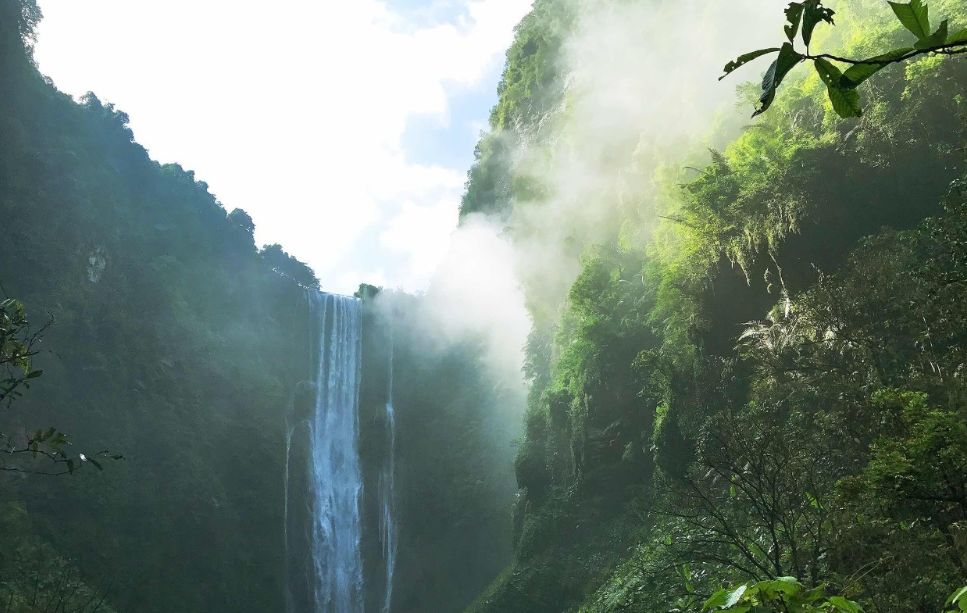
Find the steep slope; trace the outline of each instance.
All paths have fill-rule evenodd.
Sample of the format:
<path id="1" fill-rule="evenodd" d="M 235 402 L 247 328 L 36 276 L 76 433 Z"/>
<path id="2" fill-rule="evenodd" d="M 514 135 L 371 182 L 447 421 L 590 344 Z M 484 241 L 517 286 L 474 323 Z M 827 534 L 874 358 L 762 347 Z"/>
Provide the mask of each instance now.
<path id="1" fill-rule="evenodd" d="M 776 107 L 751 126 L 711 128 L 697 144 L 721 143 L 711 157 L 661 147 L 660 115 L 636 124 L 636 115 L 588 119 L 574 52 L 584 30 L 617 14 L 676 18 L 702 31 L 687 3 L 665 14 L 671 4 L 644 0 L 613 5 L 591 1 L 536 2 L 510 53 L 500 98 L 468 183 L 463 213 L 496 212 L 525 254 L 535 235 L 551 240 L 563 235 L 559 257 L 573 259 L 576 270 L 563 297 L 541 284 L 562 262 L 544 262 L 544 278 L 523 278 L 535 324 L 527 358 L 532 387 L 523 443 L 517 458 L 516 560 L 471 611 L 692 610 L 722 584 L 791 574 L 810 584 L 825 582 L 879 610 L 936 609 L 956 583 L 964 563 L 962 498 L 941 519 L 911 492 L 896 497 L 876 488 L 905 477 L 876 450 L 914 444 L 934 419 L 964 425 L 961 371 L 964 345 L 960 280 L 962 197 L 964 162 L 966 62 L 932 57 L 876 77 L 861 121 L 836 120 L 817 77 L 786 83 Z M 901 44 L 907 35 L 881 5 L 836 3 L 838 32 L 824 44 L 856 55 Z M 607 88 L 647 92 L 653 75 L 631 64 L 597 67 Z M 964 458 L 954 430 L 931 441 L 951 457 L 951 466 L 909 468 L 955 475 Z M 595 146 L 615 173 L 566 165 L 579 145 L 579 157 Z M 576 210 L 559 205 L 584 171 L 594 188 Z M 922 559 L 920 578 L 889 572 L 891 556 Z M 781 489 L 781 500 L 756 501 L 748 473 Z M 967 23 L 963 2 L 934 2 L 931 11 Z M 908 529 L 911 521 L 926 526 L 896 546 L 877 550 L 888 534 Z M 896 514 L 857 509 L 849 488 L 861 489 L 872 507 L 896 505 Z M 602 210 L 605 233 L 580 232 L 589 208 Z M 610 132 L 605 126 L 624 117 L 623 131 Z M 775 543 L 759 542 L 772 526 Z M 559 164 L 572 174 L 546 171 Z M 928 347 L 923 336 L 944 340 Z M 579 16 L 562 24 L 561 13 Z"/>
<path id="2" fill-rule="evenodd" d="M 37 323 L 52 320 L 38 364 L 46 374 L 5 419 L 7 431 L 52 424 L 73 435 L 77 448 L 109 448 L 127 456 L 125 461 L 54 483 L 39 478 L 6 483 L 24 503 L 36 529 L 108 594 L 119 610 L 280 610 L 283 543 L 276 536 L 281 521 L 282 415 L 292 386 L 305 370 L 305 290 L 278 271 L 308 270 L 277 252 L 273 261 L 257 252 L 243 212 L 228 214 L 191 172 L 151 161 L 126 127 L 127 116 L 89 94 L 79 105 L 42 79 L 4 18 L 0 62 L 0 134 L 0 214 L 3 238 L 0 242 L 0 275 L 5 293 L 22 299 Z M 3 2 L 4 15 L 17 11 L 21 2 Z"/>

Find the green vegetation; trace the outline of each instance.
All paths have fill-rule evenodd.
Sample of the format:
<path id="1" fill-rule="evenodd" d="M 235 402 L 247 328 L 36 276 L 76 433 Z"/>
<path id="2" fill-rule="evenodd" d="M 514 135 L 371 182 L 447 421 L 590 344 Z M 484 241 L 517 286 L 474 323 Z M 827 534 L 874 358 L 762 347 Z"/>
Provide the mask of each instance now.
<path id="1" fill-rule="evenodd" d="M 65 434 L 52 427 L 13 437 L 0 431 L 0 471 L 55 476 L 73 473 L 88 464 L 102 470 L 102 459 L 120 460 L 123 456 L 105 451 L 94 453 L 69 453 L 70 442 Z M 0 377 L 0 408 L 9 410 L 16 399 L 20 398 L 44 372 L 33 368 L 33 359 L 39 353 L 38 347 L 44 329 L 32 330 L 23 306 L 19 301 L 8 298 L 0 301 Z M 38 466 L 37 459 L 44 463 Z"/>
<path id="2" fill-rule="evenodd" d="M 17 466 L 34 471 L 64 472 L 99 459 L 97 454 L 78 451 L 110 449 L 126 459 L 57 479 L 8 472 L 0 484 L 2 510 L 0 604 L 11 611 L 90 611 L 98 603 L 123 611 L 271 611 L 282 607 L 281 473 L 284 450 L 282 416 L 292 386 L 305 370 L 305 290 L 272 269 L 299 267 L 281 252 L 256 250 L 242 214 L 229 215 L 193 174 L 174 165 L 158 165 L 134 142 L 124 114 L 90 94 L 78 104 L 43 80 L 32 63 L 28 48 L 39 14 L 33 2 L 3 0 L 0 6 L 0 276 L 5 293 L 23 302 L 3 302 L 3 354 L 21 374 L 3 374 L 5 397 L 32 387 L 0 416 L 6 451 L 31 450 L 17 456 Z M 25 314 L 45 324 L 42 338 L 27 331 Z"/>
<path id="3" fill-rule="evenodd" d="M 774 96 L 780 80 L 805 54 L 777 69 L 758 106 L 772 111 L 747 127 L 697 173 L 661 169 L 662 188 L 647 205 L 660 207 L 657 227 L 635 207 L 618 207 L 622 220 L 608 242 L 584 243 L 581 270 L 555 323 L 535 332 L 528 347 L 528 372 L 532 386 L 523 444 L 517 457 L 516 560 L 470 610 L 503 612 L 728 610 L 745 611 L 938 611 L 967 570 L 967 408 L 963 376 L 967 314 L 962 299 L 967 271 L 967 182 L 964 157 L 967 63 L 954 56 L 963 44 L 942 27 L 944 42 L 918 44 L 914 53 L 889 59 L 906 62 L 905 70 L 884 71 L 869 85 L 863 118 L 846 120 L 830 69 L 801 79 L 787 78 L 783 97 Z M 916 2 L 894 6 L 898 22 L 862 3 L 842 7 L 837 37 L 824 39 L 840 56 L 874 57 L 877 70 L 858 60 L 865 79 L 887 64 L 873 48 L 898 48 L 909 34 L 904 11 L 926 11 Z M 815 26 L 834 17 L 819 1 L 790 5 L 787 35 L 811 43 Z M 514 173 L 528 173 L 512 164 L 492 184 L 511 186 L 507 200 L 520 209 L 541 201 Z M 509 57 L 508 76 L 535 73 L 534 63 L 555 50 L 549 43 L 544 56 Z M 935 3 L 954 22 L 967 24 L 967 8 L 955 2 Z M 567 110 L 539 118 L 542 129 L 568 130 Z M 504 132 L 517 129 L 495 121 L 483 142 L 520 138 Z M 498 108 L 527 106 L 505 87 Z M 491 161 L 480 155 L 467 192 L 473 195 L 477 173 Z M 574 2 L 578 12 L 594 10 L 595 2 Z M 547 136 L 547 156 L 554 156 L 555 137 Z M 729 72 L 752 58 L 747 56 L 727 66 Z"/>
<path id="4" fill-rule="evenodd" d="M 562 45 L 575 20 L 575 8 L 570 0 L 556 0 L 536 3 L 533 10 L 517 26 L 515 39 L 507 54 L 507 65 L 498 89 L 499 101 L 492 111 L 490 119 L 493 130 L 482 137 L 475 150 L 475 162 L 470 172 L 461 206 L 462 217 L 474 213 L 499 214 L 509 213 L 513 193 L 523 188 L 524 179 L 511 174 L 515 152 L 522 142 L 547 137 L 538 128 L 541 118 L 562 102 L 565 87 L 561 62 Z"/>
<path id="5" fill-rule="evenodd" d="M 737 613 L 746 613 L 752 611 L 764 613 L 772 612 L 795 613 L 816 613 L 820 612 L 859 613 L 863 610 L 854 602 L 840 596 L 826 597 L 824 588 L 805 589 L 796 579 L 789 577 L 780 578 L 742 585 L 732 590 L 722 590 L 713 595 L 703 606 L 704 611 L 733 611 Z"/>
<path id="6" fill-rule="evenodd" d="M 392 359 L 397 426 L 400 543 L 395 610 L 499 612 L 735 611 L 746 612 L 967 611 L 967 530 L 967 105 L 963 30 L 967 15 L 964 0 L 935 0 L 930 8 L 949 19 L 932 25 L 925 3 L 839 2 L 835 13 L 817 0 L 790 3 L 783 46 L 741 56 L 726 66 L 726 74 L 767 53 L 779 53 L 761 88 L 742 88 L 760 117 L 741 129 L 714 126 L 707 140 L 723 144 L 710 154 L 653 147 L 649 126 L 619 124 L 620 117 L 580 127 L 583 92 L 571 81 L 572 37 L 590 15 L 631 7 L 668 8 L 650 0 L 538 0 L 516 31 L 488 133 L 480 139 L 461 209 L 462 220 L 483 214 L 507 224 L 511 239 L 530 248 L 552 234 L 554 249 L 523 251 L 522 282 L 534 327 L 526 348 L 527 394 L 489 379 L 482 338 L 445 343 L 428 327 L 424 300 L 364 287 L 364 360 L 360 420 L 364 491 L 374 492 L 383 461 L 389 364 Z M 125 114 L 89 93 L 78 104 L 38 75 L 30 54 L 40 10 L 32 0 L 0 0 L 0 334 L 0 607 L 17 613 L 120 611 L 283 611 L 282 483 L 286 411 L 302 410 L 312 341 L 304 294 L 321 286 L 313 271 L 278 245 L 255 246 L 253 220 L 244 210 L 227 211 L 190 170 L 154 162 L 135 141 Z M 362 544 L 367 576 L 380 576 L 380 542 L 368 536 Z M 102 470 L 76 470 L 114 454 L 77 452 L 74 446 L 125 455 Z M 366 498 L 364 534 L 378 534 L 379 518 Z M 601 173 L 585 186 L 567 181 L 582 171 Z M 588 201 L 556 207 L 567 189 Z M 62 479 L 37 478 L 35 472 L 77 473 Z M 596 160 L 592 170 L 567 165 L 571 160 Z M 527 402 L 521 433 L 514 409 Z M 27 314 L 52 324 L 31 329 Z M 816 72 L 791 72 L 810 59 Z M 572 220 L 574 210 L 604 212 Z"/>
<path id="7" fill-rule="evenodd" d="M 299 410 L 301 382 L 309 377 L 312 334 L 305 293 L 321 287 L 313 271 L 278 245 L 255 247 L 253 219 L 243 210 L 226 210 L 190 170 L 154 162 L 134 139 L 125 114 L 90 93 L 77 103 L 38 74 L 29 52 L 40 13 L 32 0 L 0 0 L 0 290 L 20 300 L 0 296 L 0 505 L 0 610 L 21 613 L 82 613 L 200 611 L 263 612 L 284 610 L 283 489 L 286 410 Z M 381 309 L 376 287 L 359 290 L 367 307 L 361 416 L 367 491 L 376 491 L 391 332 L 395 332 L 401 495 L 398 505 L 403 530 L 397 600 L 407 610 L 459 610 L 507 563 L 511 552 L 510 506 L 514 496 L 511 443 L 516 425 L 511 391 L 495 389 L 480 373 L 480 351 L 473 343 L 443 350 L 416 324 L 419 301 L 399 300 L 392 317 Z M 381 568 L 374 500 L 365 499 L 367 575 L 377 577 Z M 121 462 L 101 463 L 105 447 L 126 458 Z M 27 473 L 75 473 L 55 480 Z M 76 470 L 98 462 L 105 470 Z"/>
<path id="8" fill-rule="evenodd" d="M 931 26 L 928 5 L 921 0 L 913 0 L 909 3 L 889 3 L 899 22 L 917 39 L 914 45 L 902 47 L 864 59 L 852 59 L 830 54 L 811 54 L 809 49 L 816 26 L 824 22 L 833 26 L 835 11 L 823 6 L 821 0 L 808 0 L 804 2 L 793 2 L 784 10 L 788 24 L 784 28 L 788 40 L 781 47 L 762 49 L 747 53 L 726 64 L 723 77 L 759 57 L 774 54 L 779 54 L 763 77 L 762 92 L 754 117 L 768 110 L 775 99 L 779 86 L 792 69 L 806 60 L 812 60 L 817 74 L 827 87 L 829 100 L 837 114 L 843 118 L 862 116 L 858 87 L 885 67 L 917 58 L 924 55 L 938 55 L 951 56 L 967 53 L 967 28 L 959 29 L 951 25 L 948 19 L 943 20 L 935 32 Z M 802 42 L 807 50 L 805 54 L 796 51 L 794 44 L 801 25 Z M 833 62 L 849 65 L 845 72 L 837 67 Z"/>
<path id="9" fill-rule="evenodd" d="M 952 593 L 945 602 L 946 613 L 957 613 L 957 610 L 963 611 L 967 610 L 967 586 L 965 586 Z"/>

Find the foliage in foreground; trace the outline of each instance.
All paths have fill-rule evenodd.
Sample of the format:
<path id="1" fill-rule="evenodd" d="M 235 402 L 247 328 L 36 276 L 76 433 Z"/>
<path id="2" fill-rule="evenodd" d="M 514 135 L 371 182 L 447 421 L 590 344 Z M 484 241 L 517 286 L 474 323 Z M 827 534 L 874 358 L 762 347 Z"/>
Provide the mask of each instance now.
<path id="1" fill-rule="evenodd" d="M 816 72 L 827 88 L 828 97 L 836 113 L 843 118 L 860 117 L 862 112 L 858 87 L 888 65 L 910 61 L 925 55 L 940 55 L 951 56 L 967 53 L 967 26 L 960 30 L 947 19 L 942 20 L 936 30 L 932 28 L 927 4 L 922 0 L 913 0 L 908 3 L 889 3 L 898 20 L 916 39 L 915 43 L 867 58 L 853 59 L 827 53 L 813 54 L 809 50 L 815 28 L 822 23 L 834 25 L 835 11 L 823 6 L 821 0 L 806 0 L 802 2 L 791 2 L 785 10 L 787 24 L 784 28 L 788 42 L 784 42 L 781 47 L 761 49 L 744 54 L 725 65 L 723 77 L 754 60 L 767 55 L 778 54 L 777 59 L 771 64 L 762 80 L 762 91 L 754 117 L 767 111 L 775 99 L 781 83 L 796 66 L 811 59 Z M 796 50 L 795 43 L 801 27 L 802 41 L 806 49 L 805 54 Z M 844 72 L 835 63 L 849 65 Z"/>
<path id="2" fill-rule="evenodd" d="M 72 473 L 89 464 L 100 470 L 104 459 L 119 460 L 123 457 L 105 450 L 94 453 L 72 452 L 67 435 L 52 427 L 14 436 L 0 431 L 0 471 L 54 476 Z M 42 334 L 47 326 L 37 330 L 32 329 L 22 303 L 12 298 L 0 299 L 0 409 L 9 410 L 15 400 L 21 398 L 30 385 L 43 375 L 43 371 L 33 367 L 33 360 L 37 353 Z M 37 464 L 39 458 L 45 464 Z"/>
<path id="3" fill-rule="evenodd" d="M 723 589 L 716 593 L 703 604 L 703 611 L 729 611 L 737 613 L 859 613 L 863 610 L 858 604 L 841 596 L 828 596 L 822 587 L 807 589 L 793 577 L 780 577 L 775 579 L 740 585 L 732 589 Z"/>

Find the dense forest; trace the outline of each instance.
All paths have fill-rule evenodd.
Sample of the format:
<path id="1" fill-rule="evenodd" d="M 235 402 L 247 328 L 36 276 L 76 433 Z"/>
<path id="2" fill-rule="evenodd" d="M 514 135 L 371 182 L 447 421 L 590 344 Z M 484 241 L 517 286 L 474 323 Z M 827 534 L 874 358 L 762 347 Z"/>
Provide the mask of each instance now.
<path id="1" fill-rule="evenodd" d="M 863 0 L 757 7 L 783 46 L 748 52 L 726 4 L 690 0 L 537 0 L 515 32 L 488 127 L 477 146 L 460 211 L 461 229 L 485 223 L 510 243 L 532 330 L 525 343 L 522 386 L 489 371 L 486 330 L 454 340 L 438 338 L 431 292 L 417 297 L 361 284 L 363 359 L 358 411 L 363 513 L 362 559 L 372 583 L 359 610 L 384 610 L 378 585 L 390 581 L 395 612 L 840 611 L 967 611 L 967 90 L 967 5 L 961 0 L 897 3 Z M 14 612 L 285 611 L 287 553 L 282 532 L 287 416 L 304 409 L 314 333 L 307 297 L 326 283 L 280 245 L 256 246 L 251 216 L 223 206 L 188 169 L 156 163 L 136 141 L 124 112 L 90 94 L 75 102 L 39 73 L 31 55 L 40 12 L 32 0 L 0 0 L 0 535 L 0 610 Z M 392 453 L 399 538 L 395 578 L 380 565 L 386 554 L 375 499 Z M 765 70 L 763 85 L 724 82 L 671 64 L 692 52 L 739 78 Z M 665 33 L 671 19 L 702 34 L 675 42 Z M 389 404 L 396 405 L 395 447 L 386 448 Z"/>

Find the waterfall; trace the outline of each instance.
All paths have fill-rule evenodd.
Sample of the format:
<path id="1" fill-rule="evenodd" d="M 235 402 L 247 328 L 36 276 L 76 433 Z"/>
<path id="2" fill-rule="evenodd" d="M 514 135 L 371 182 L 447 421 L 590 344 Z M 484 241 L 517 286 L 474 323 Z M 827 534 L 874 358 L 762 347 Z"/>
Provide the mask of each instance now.
<path id="1" fill-rule="evenodd" d="M 393 586 L 397 549 L 397 527 L 395 521 L 395 460 L 396 430 L 393 400 L 394 365 L 394 337 L 391 329 L 389 340 L 387 399 L 385 406 L 386 453 L 381 470 L 379 480 L 380 528 L 380 539 L 385 567 L 385 585 L 382 609 L 383 613 L 391 613 Z"/>
<path id="2" fill-rule="evenodd" d="M 358 421 L 357 417 L 361 348 L 361 313 L 358 300 L 319 293 L 315 299 L 321 340 L 316 373 L 316 396 L 312 446 L 312 468 L 315 514 L 311 540 L 316 577 L 315 593 L 316 611 L 330 611 L 334 613 L 353 613 L 362 610 L 362 594 L 363 582 L 360 548 L 361 532 L 360 501 L 362 482 L 358 451 Z"/>
<path id="3" fill-rule="evenodd" d="M 358 410 L 361 361 L 361 310 L 359 302 L 354 298 L 309 292 L 310 309 L 317 331 L 317 344 L 314 351 L 314 382 L 309 388 L 311 398 L 302 403 L 306 407 L 299 416 L 294 398 L 287 417 L 285 480 L 285 528 L 287 575 L 286 608 L 291 613 L 361 613 L 363 609 L 363 567 L 360 549 L 362 476 L 358 448 Z"/>

